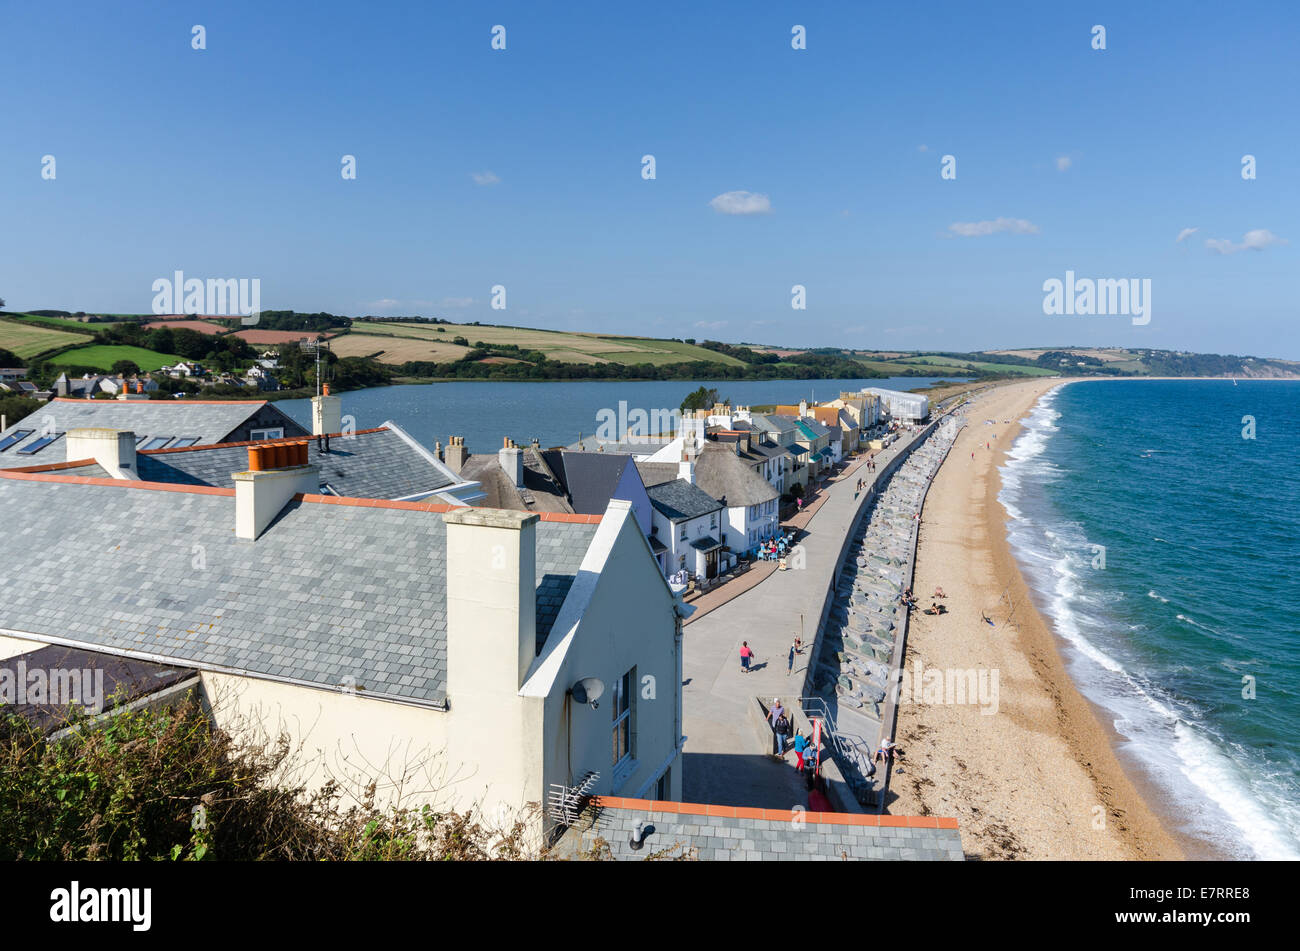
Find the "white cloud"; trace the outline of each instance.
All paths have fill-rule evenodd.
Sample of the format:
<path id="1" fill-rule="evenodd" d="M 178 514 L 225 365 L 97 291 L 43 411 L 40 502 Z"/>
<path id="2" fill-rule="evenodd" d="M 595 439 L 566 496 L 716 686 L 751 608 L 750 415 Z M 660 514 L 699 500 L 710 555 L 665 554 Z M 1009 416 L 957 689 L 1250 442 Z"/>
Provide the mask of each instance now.
<path id="1" fill-rule="evenodd" d="M 1269 247 L 1288 244 L 1286 240 L 1275 235 L 1267 229 L 1255 229 L 1244 233 L 1241 243 L 1235 243 L 1226 239 L 1207 239 L 1205 243 L 1206 248 L 1224 255 L 1229 255 L 1244 250 L 1261 251 Z"/>
<path id="2" fill-rule="evenodd" d="M 439 302 L 439 306 L 450 308 L 465 308 L 470 306 L 474 303 L 474 299 L 470 297 L 446 297 Z"/>
<path id="3" fill-rule="evenodd" d="M 996 219 L 976 222 L 956 222 L 949 226 L 949 231 L 958 236 L 967 237 L 985 236 L 1004 232 L 1016 234 L 1037 234 L 1039 230 L 1038 226 L 1027 220 L 1001 217 Z"/>
<path id="4" fill-rule="evenodd" d="M 727 321 L 696 321 L 693 325 L 696 329 L 715 330 L 719 330 L 727 325 Z"/>
<path id="5" fill-rule="evenodd" d="M 918 151 L 923 153 L 928 151 L 928 145 L 923 144 L 918 146 Z"/>
<path id="6" fill-rule="evenodd" d="M 366 308 L 373 310 L 386 310 L 391 309 L 399 305 L 400 301 L 393 299 L 381 299 L 367 303 Z"/>
<path id="7" fill-rule="evenodd" d="M 1055 161 L 1058 172 L 1064 172 L 1070 168 L 1072 164 L 1072 159 L 1068 156 L 1058 156 Z"/>
<path id="8" fill-rule="evenodd" d="M 729 215 L 745 215 L 766 214 L 771 212 L 770 196 L 741 190 L 736 190 L 720 194 L 711 200 L 709 204 L 717 212 Z"/>
<path id="9" fill-rule="evenodd" d="M 500 179 L 496 174 L 489 170 L 484 170 L 486 171 L 470 173 L 475 184 L 482 186 L 494 185 L 500 183 Z"/>
<path id="10" fill-rule="evenodd" d="M 1183 241 L 1188 237 L 1200 230 L 1194 226 L 1189 228 L 1183 228 L 1179 233 L 1176 239 L 1176 243 L 1179 243 Z"/>

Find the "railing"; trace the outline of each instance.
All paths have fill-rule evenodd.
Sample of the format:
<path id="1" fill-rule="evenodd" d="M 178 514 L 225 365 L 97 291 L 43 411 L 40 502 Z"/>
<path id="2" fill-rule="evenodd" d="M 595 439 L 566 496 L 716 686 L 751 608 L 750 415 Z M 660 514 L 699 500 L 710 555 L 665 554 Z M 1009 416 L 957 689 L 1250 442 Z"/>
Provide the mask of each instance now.
<path id="1" fill-rule="evenodd" d="M 844 733 L 837 729 L 833 716 L 825 699 L 819 696 L 800 697 L 799 703 L 805 714 L 811 718 L 821 719 L 829 728 L 830 744 L 833 754 L 838 754 L 837 758 L 846 769 L 842 770 L 845 778 L 861 802 L 863 795 L 871 793 L 872 785 L 869 779 L 871 749 L 865 738 L 857 734 Z"/>

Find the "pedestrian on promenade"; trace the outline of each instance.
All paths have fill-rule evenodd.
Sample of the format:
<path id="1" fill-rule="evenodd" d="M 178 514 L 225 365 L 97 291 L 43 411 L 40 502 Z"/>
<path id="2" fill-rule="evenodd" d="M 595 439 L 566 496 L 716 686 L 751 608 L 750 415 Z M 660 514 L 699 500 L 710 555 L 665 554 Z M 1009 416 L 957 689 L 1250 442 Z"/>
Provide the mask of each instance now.
<path id="1" fill-rule="evenodd" d="M 789 652 L 788 659 L 788 677 L 792 672 L 795 654 L 795 648 L 792 642 Z"/>
<path id="2" fill-rule="evenodd" d="M 747 641 L 744 641 L 740 650 L 740 659 L 742 672 L 747 673 L 750 671 L 750 665 L 754 655 L 752 649 L 748 646 Z"/>
<path id="3" fill-rule="evenodd" d="M 790 729 L 790 724 L 784 708 L 778 698 L 774 698 L 773 706 L 769 712 L 769 716 L 774 732 L 774 742 L 773 749 L 774 755 L 784 756 L 786 735 Z"/>
<path id="4" fill-rule="evenodd" d="M 802 639 L 800 635 L 795 635 L 794 640 L 794 649 L 796 654 L 801 654 L 803 650 Z"/>
<path id="5" fill-rule="evenodd" d="M 801 772 L 804 768 L 804 755 L 808 745 L 808 740 L 801 732 L 794 737 L 792 747 L 796 755 L 796 759 L 795 768 Z"/>

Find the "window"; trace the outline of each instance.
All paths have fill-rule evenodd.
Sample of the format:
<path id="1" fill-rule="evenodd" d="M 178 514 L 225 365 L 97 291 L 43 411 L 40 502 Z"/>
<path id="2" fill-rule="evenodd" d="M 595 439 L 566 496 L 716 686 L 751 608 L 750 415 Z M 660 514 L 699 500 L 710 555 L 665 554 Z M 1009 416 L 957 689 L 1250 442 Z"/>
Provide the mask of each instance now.
<path id="1" fill-rule="evenodd" d="M 18 450 L 18 454 L 34 454 L 54 442 L 64 434 L 60 433 L 47 434 L 43 435 L 35 441 Z"/>
<path id="2" fill-rule="evenodd" d="M 163 448 L 172 441 L 173 437 L 154 437 L 147 442 L 143 447 L 139 447 L 143 451 L 149 451 Z"/>
<path id="3" fill-rule="evenodd" d="M 670 766 L 656 782 L 655 789 L 655 798 L 657 801 L 664 802 L 671 800 L 671 783 L 670 778 L 671 768 Z"/>
<path id="4" fill-rule="evenodd" d="M 680 540 L 684 541 L 687 540 L 687 524 L 683 522 L 680 529 Z"/>
<path id="5" fill-rule="evenodd" d="M 613 728 L 612 737 L 612 759 L 616 774 L 619 766 L 629 763 L 632 754 L 631 743 L 631 693 L 635 667 L 615 682 L 612 703 Z"/>
<path id="6" fill-rule="evenodd" d="M 716 528 L 717 524 L 717 514 L 715 513 L 710 516 L 710 528 Z"/>
<path id="7" fill-rule="evenodd" d="M 199 437 L 180 437 L 172 444 L 172 448 L 184 448 L 196 445 L 199 441 Z"/>
<path id="8" fill-rule="evenodd" d="M 270 439 L 279 439 L 284 437 L 284 431 L 283 427 L 253 429 L 250 433 L 250 440 L 254 441 Z"/>
<path id="9" fill-rule="evenodd" d="M 14 432 L 0 440 L 0 452 L 6 451 L 14 445 L 32 434 L 35 430 L 28 429 L 26 430 L 19 430 Z"/>

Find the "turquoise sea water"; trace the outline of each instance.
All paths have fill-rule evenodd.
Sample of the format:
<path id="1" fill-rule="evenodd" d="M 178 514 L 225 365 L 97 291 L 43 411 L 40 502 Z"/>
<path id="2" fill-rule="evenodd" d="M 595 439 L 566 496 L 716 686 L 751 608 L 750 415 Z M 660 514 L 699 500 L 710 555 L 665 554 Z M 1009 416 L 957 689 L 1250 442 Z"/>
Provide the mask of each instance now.
<path id="1" fill-rule="evenodd" d="M 1107 712 L 1121 738 L 1120 756 L 1152 782 L 1158 808 L 1178 830 L 1232 857 L 1300 858 L 1300 583 L 1295 579 L 1300 542 L 1300 381 L 1087 381 L 1058 388 L 1039 400 L 1002 471 L 1009 540 L 1038 603 L 1063 641 L 1067 668 L 1084 695 Z M 1248 415 L 1255 420 L 1255 439 L 1242 438 Z"/>

